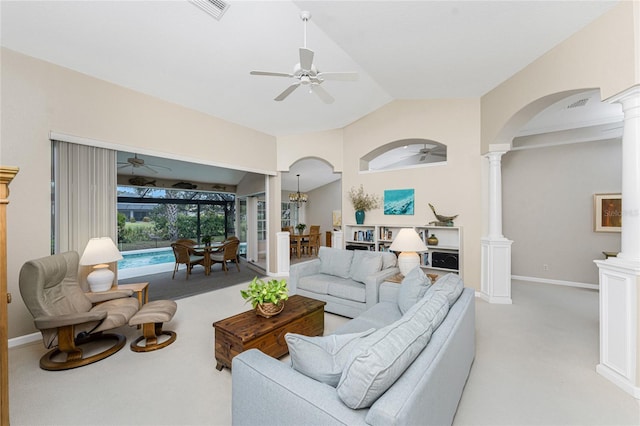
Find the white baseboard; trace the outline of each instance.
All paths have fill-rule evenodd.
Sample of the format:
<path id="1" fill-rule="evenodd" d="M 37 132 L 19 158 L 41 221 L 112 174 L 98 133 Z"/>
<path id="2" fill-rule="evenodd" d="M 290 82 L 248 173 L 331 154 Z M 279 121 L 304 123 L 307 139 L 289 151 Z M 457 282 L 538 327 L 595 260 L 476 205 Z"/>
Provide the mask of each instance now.
<path id="1" fill-rule="evenodd" d="M 40 332 L 36 332 L 31 334 L 17 337 L 15 338 L 8 339 L 8 348 L 11 348 L 30 343 L 36 342 L 42 339 L 42 336 Z"/>
<path id="2" fill-rule="evenodd" d="M 557 285 L 573 287 L 585 288 L 595 290 L 599 290 L 599 285 L 597 284 L 582 283 L 569 281 L 532 277 L 513 275 L 510 277 L 515 280 L 527 281 L 534 282 Z"/>

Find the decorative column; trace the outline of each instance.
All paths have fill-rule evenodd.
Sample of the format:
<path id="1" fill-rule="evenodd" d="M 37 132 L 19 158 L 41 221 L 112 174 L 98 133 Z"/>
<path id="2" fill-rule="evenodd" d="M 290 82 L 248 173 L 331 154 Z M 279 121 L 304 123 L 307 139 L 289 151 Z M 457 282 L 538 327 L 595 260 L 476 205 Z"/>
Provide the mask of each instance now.
<path id="1" fill-rule="evenodd" d="M 344 249 L 344 242 L 343 231 L 339 230 L 335 230 L 333 231 L 332 232 L 332 247 Z"/>
<path id="2" fill-rule="evenodd" d="M 612 103 L 621 103 L 624 114 L 624 123 L 622 145 L 622 219 L 621 250 L 617 257 L 594 261 L 599 268 L 600 340 L 600 362 L 596 368 L 597 372 L 636 398 L 640 399 L 640 216 L 640 86 L 635 86 L 607 100 Z"/>
<path id="3" fill-rule="evenodd" d="M 480 297 L 490 303 L 505 304 L 511 304 L 511 241 L 505 238 L 502 233 L 502 194 L 501 171 L 501 158 L 508 150 L 502 149 L 490 152 L 485 156 L 489 161 L 489 186 L 488 190 L 489 212 L 488 235 L 481 239 L 481 288 Z"/>
<path id="4" fill-rule="evenodd" d="M 276 232 L 277 244 L 277 267 L 276 276 L 285 276 L 289 274 L 290 264 L 290 239 L 289 232 L 284 231 L 284 232 Z"/>

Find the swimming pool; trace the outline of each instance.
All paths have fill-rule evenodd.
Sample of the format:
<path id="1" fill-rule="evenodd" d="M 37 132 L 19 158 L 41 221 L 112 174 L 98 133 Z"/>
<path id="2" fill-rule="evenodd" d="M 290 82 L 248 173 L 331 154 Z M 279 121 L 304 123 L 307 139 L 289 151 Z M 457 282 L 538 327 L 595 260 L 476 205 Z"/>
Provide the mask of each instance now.
<path id="1" fill-rule="evenodd" d="M 171 247 L 167 248 L 163 248 L 138 250 L 123 252 L 122 255 L 124 259 L 118 262 L 118 269 L 124 269 L 161 264 L 164 263 L 173 263 L 175 259 Z"/>
<path id="2" fill-rule="evenodd" d="M 160 248 L 140 250 L 135 250 L 122 252 L 123 260 L 118 262 L 118 279 L 125 279 L 140 276 L 172 271 L 175 265 L 175 260 L 172 249 L 170 248 Z"/>
<path id="3" fill-rule="evenodd" d="M 118 279 L 125 279 L 139 276 L 172 271 L 175 266 L 175 259 L 171 247 L 159 248 L 139 250 L 135 250 L 122 252 L 123 260 L 118 261 Z M 246 254 L 246 242 L 240 243 L 240 254 Z"/>

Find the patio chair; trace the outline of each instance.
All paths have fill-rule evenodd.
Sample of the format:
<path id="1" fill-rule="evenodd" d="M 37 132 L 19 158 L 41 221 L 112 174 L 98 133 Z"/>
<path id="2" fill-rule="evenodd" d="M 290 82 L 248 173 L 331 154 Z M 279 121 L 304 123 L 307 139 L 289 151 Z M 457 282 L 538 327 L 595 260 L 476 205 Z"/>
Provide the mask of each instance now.
<path id="1" fill-rule="evenodd" d="M 194 253 L 192 248 L 186 245 L 176 243 L 171 244 L 175 258 L 175 264 L 172 279 L 175 279 L 175 274 L 181 264 L 186 265 L 186 279 L 189 279 L 193 266 L 200 265 L 204 267 L 206 273 L 206 267 L 205 256 L 199 255 Z"/>
<path id="2" fill-rule="evenodd" d="M 119 351 L 125 345 L 126 339 L 123 335 L 102 332 L 126 325 L 138 311 L 139 303 L 136 297 L 129 297 L 133 292 L 117 292 L 85 293 L 78 282 L 79 254 L 72 251 L 25 262 L 21 269 L 19 277 L 19 288 L 24 302 L 34 319 L 35 327 L 40 330 L 45 347 L 50 350 L 40 358 L 40 367 L 45 370 L 66 370 L 90 364 L 103 359 Z M 104 349 L 104 345 L 94 342 L 111 340 L 111 345 Z M 94 341 L 84 354 L 81 346 Z"/>
<path id="3" fill-rule="evenodd" d="M 217 263 L 221 263 L 226 275 L 228 271 L 227 262 L 233 262 L 237 265 L 238 272 L 240 271 L 239 264 L 239 258 L 238 253 L 239 245 L 239 241 L 236 237 L 236 239 L 231 239 L 224 243 L 224 244 L 220 249 L 215 252 L 211 253 L 211 262 L 212 266 Z"/>

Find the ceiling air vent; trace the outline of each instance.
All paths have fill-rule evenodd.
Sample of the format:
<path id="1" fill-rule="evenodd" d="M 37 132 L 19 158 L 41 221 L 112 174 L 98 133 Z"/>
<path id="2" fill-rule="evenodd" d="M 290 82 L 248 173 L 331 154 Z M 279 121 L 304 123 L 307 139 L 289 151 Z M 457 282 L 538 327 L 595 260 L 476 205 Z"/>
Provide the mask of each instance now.
<path id="1" fill-rule="evenodd" d="M 220 20 L 225 12 L 229 8 L 230 4 L 222 0 L 189 0 L 190 2 L 218 20 Z"/>
<path id="2" fill-rule="evenodd" d="M 590 98 L 585 98 L 578 100 L 567 106 L 567 110 L 568 109 L 585 106 L 589 99 Z"/>

